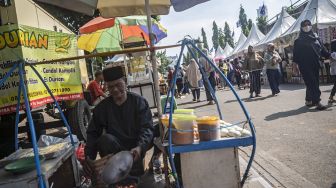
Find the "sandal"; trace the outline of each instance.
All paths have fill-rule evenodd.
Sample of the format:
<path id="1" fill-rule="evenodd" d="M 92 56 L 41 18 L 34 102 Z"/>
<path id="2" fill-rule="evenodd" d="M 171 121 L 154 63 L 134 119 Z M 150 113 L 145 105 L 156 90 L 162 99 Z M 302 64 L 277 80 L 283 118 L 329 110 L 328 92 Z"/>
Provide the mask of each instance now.
<path id="1" fill-rule="evenodd" d="M 316 105 L 316 110 L 320 110 L 321 111 L 326 109 L 328 108 L 320 103 L 319 103 L 317 104 Z"/>

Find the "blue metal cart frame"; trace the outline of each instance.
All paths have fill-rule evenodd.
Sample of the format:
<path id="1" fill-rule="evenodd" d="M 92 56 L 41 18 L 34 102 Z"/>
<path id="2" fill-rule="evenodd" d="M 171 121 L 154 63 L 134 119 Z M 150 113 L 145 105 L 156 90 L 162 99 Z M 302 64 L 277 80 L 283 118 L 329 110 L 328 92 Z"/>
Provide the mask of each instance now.
<path id="1" fill-rule="evenodd" d="M 176 66 L 176 71 L 173 76 L 171 83 L 171 87 L 168 91 L 167 96 L 168 100 L 170 95 L 174 97 L 175 91 L 176 79 L 178 70 L 177 67 L 180 66 L 183 53 L 186 46 L 192 56 L 196 61 L 200 68 L 201 73 L 214 99 L 216 104 L 220 119 L 224 119 L 220 109 L 214 90 L 210 85 L 209 79 L 205 77 L 205 73 L 202 66 L 199 62 L 198 59 L 192 50 L 194 49 L 203 57 L 207 60 L 212 67 L 226 82 L 236 98 L 246 118 L 246 121 L 249 125 L 252 135 L 252 136 L 241 138 L 236 138 L 214 141 L 205 142 L 201 142 L 197 144 L 186 145 L 180 146 L 174 146 L 172 143 L 172 130 L 173 108 L 174 102 L 173 97 L 171 97 L 170 104 L 169 118 L 168 137 L 168 154 L 170 165 L 172 169 L 173 175 L 177 183 L 177 187 L 180 188 L 181 186 L 178 179 L 176 170 L 173 158 L 173 154 L 178 153 L 216 149 L 224 148 L 241 147 L 252 146 L 252 150 L 250 158 L 241 182 L 242 188 L 246 180 L 252 164 L 255 155 L 256 147 L 256 137 L 254 124 L 252 123 L 251 118 L 245 106 L 232 85 L 226 77 L 214 63 L 210 60 L 208 56 L 201 51 L 195 44 L 193 40 L 185 38 L 182 42 L 182 46 L 181 49 Z M 166 113 L 167 99 L 164 110 L 164 113 Z"/>

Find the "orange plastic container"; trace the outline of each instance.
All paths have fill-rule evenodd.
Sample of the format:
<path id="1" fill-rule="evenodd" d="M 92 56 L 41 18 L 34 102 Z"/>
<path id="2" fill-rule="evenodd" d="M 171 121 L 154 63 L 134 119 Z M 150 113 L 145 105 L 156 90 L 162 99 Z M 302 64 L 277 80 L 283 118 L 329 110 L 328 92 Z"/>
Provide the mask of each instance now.
<path id="1" fill-rule="evenodd" d="M 185 132 L 178 131 L 176 130 L 172 130 L 172 143 L 176 145 L 182 145 L 193 144 L 194 142 L 194 131 L 192 130 Z"/>
<path id="2" fill-rule="evenodd" d="M 199 137 L 200 141 L 211 141 L 220 139 L 220 127 L 219 118 L 215 116 L 203 116 L 205 117 L 201 117 L 196 120 L 198 125 Z"/>

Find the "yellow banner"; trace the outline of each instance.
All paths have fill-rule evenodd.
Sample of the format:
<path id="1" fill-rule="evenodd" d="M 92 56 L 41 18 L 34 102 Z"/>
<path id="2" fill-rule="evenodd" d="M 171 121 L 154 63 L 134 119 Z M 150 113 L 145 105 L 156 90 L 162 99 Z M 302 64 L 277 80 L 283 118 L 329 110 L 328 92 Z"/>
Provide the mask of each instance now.
<path id="1" fill-rule="evenodd" d="M 61 33 L 20 25 L 0 26 L 0 80 L 4 77 L 11 67 L 10 63 L 22 60 L 31 63 L 39 61 L 63 58 L 76 56 L 78 51 L 76 41 L 76 35 Z M 59 62 L 48 64 L 34 66 L 41 75 L 55 96 L 57 100 L 74 100 L 83 98 L 82 90 L 80 69 L 78 61 L 70 61 L 66 62 Z M 24 75 L 31 107 L 34 108 L 39 107 L 51 102 L 52 100 L 43 84 L 29 66 L 26 66 Z M 0 86 L 0 115 L 15 112 L 15 108 L 17 101 L 18 95 L 19 77 L 17 68 L 5 83 Z"/>

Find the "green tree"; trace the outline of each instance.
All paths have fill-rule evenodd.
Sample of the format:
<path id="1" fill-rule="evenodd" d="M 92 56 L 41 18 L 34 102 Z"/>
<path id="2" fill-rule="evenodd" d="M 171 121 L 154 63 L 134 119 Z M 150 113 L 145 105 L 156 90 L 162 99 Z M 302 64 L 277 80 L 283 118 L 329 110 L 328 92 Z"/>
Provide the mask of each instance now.
<path id="1" fill-rule="evenodd" d="M 192 52 L 196 57 L 195 56 L 196 59 L 199 58 L 199 52 L 198 54 L 197 50 L 190 46 Z M 201 49 L 202 49 L 202 47 L 201 43 L 197 43 L 196 46 Z M 190 52 L 189 56 L 190 54 L 190 59 L 194 58 Z M 185 63 L 188 64 L 189 64 L 190 61 L 189 61 L 187 62 Z M 189 54 L 189 51 L 188 52 Z"/>
<path id="2" fill-rule="evenodd" d="M 249 19 L 248 22 L 248 31 L 250 31 L 252 27 L 253 23 L 251 19 Z M 249 34 L 245 35 L 248 36 L 248 35 Z"/>
<path id="3" fill-rule="evenodd" d="M 224 30 L 224 34 L 225 42 L 231 46 L 232 47 L 234 46 L 233 31 L 232 33 L 230 27 L 227 22 L 225 22 Z"/>
<path id="4" fill-rule="evenodd" d="M 186 54 L 183 54 L 183 64 L 188 65 L 189 65 L 191 59 L 195 58 L 191 55 L 193 54 L 197 57 L 195 57 L 197 60 L 200 56 L 200 55 L 197 51 L 197 50 L 192 47 L 189 44 L 189 46 L 191 50 L 192 54 L 191 54 L 189 50 L 188 50 Z M 202 49 L 202 43 L 196 43 L 197 48 Z M 200 41 L 200 37 L 199 36 L 197 40 Z"/>
<path id="5" fill-rule="evenodd" d="M 190 61 L 192 58 L 191 53 L 190 55 L 189 51 L 185 54 L 183 54 L 183 60 L 184 64 L 188 65 Z"/>
<path id="6" fill-rule="evenodd" d="M 98 13 L 100 12 L 96 11 L 94 16 L 89 16 L 79 13 L 73 11 L 48 4 L 43 3 L 36 1 L 35 2 L 64 25 L 68 28 L 75 33 L 78 33 L 80 27 L 95 17 L 96 17 L 100 14 Z"/>
<path id="7" fill-rule="evenodd" d="M 240 6 L 239 17 L 239 21 L 242 31 L 244 34 L 245 35 L 247 36 L 249 32 L 248 25 L 247 14 L 246 16 L 245 10 L 241 4 Z"/>
<path id="8" fill-rule="evenodd" d="M 160 22 L 161 18 L 160 15 L 152 15 L 151 17 L 157 21 Z"/>
<path id="9" fill-rule="evenodd" d="M 203 27 L 202 27 L 201 31 L 202 37 L 203 47 L 209 50 L 209 48 L 206 34 Z"/>
<path id="10" fill-rule="evenodd" d="M 220 27 L 219 29 L 219 38 L 218 36 L 219 40 L 219 45 L 223 50 L 225 47 L 225 41 L 226 43 L 224 33 L 222 29 Z"/>
<path id="11" fill-rule="evenodd" d="M 204 48 L 202 47 L 206 48 L 203 46 L 202 45 L 201 40 L 199 36 L 197 40 L 200 41 L 195 45 L 200 49 Z M 198 56 L 199 58 L 199 53 Z"/>
<path id="12" fill-rule="evenodd" d="M 170 61 L 169 60 L 167 56 L 166 51 L 166 50 L 162 51 L 158 51 L 156 54 L 157 59 L 160 60 L 161 64 L 158 68 L 158 70 L 161 74 L 165 74 L 167 70 L 168 65 L 172 62 Z"/>
<path id="13" fill-rule="evenodd" d="M 260 16 L 262 17 L 258 17 L 257 20 L 257 25 L 260 31 L 264 34 L 268 33 L 267 32 L 267 16 Z"/>
<path id="14" fill-rule="evenodd" d="M 212 27 L 213 33 L 212 40 L 214 49 L 217 50 L 217 49 L 219 45 L 219 30 L 217 25 L 215 21 L 213 21 L 213 29 Z"/>

